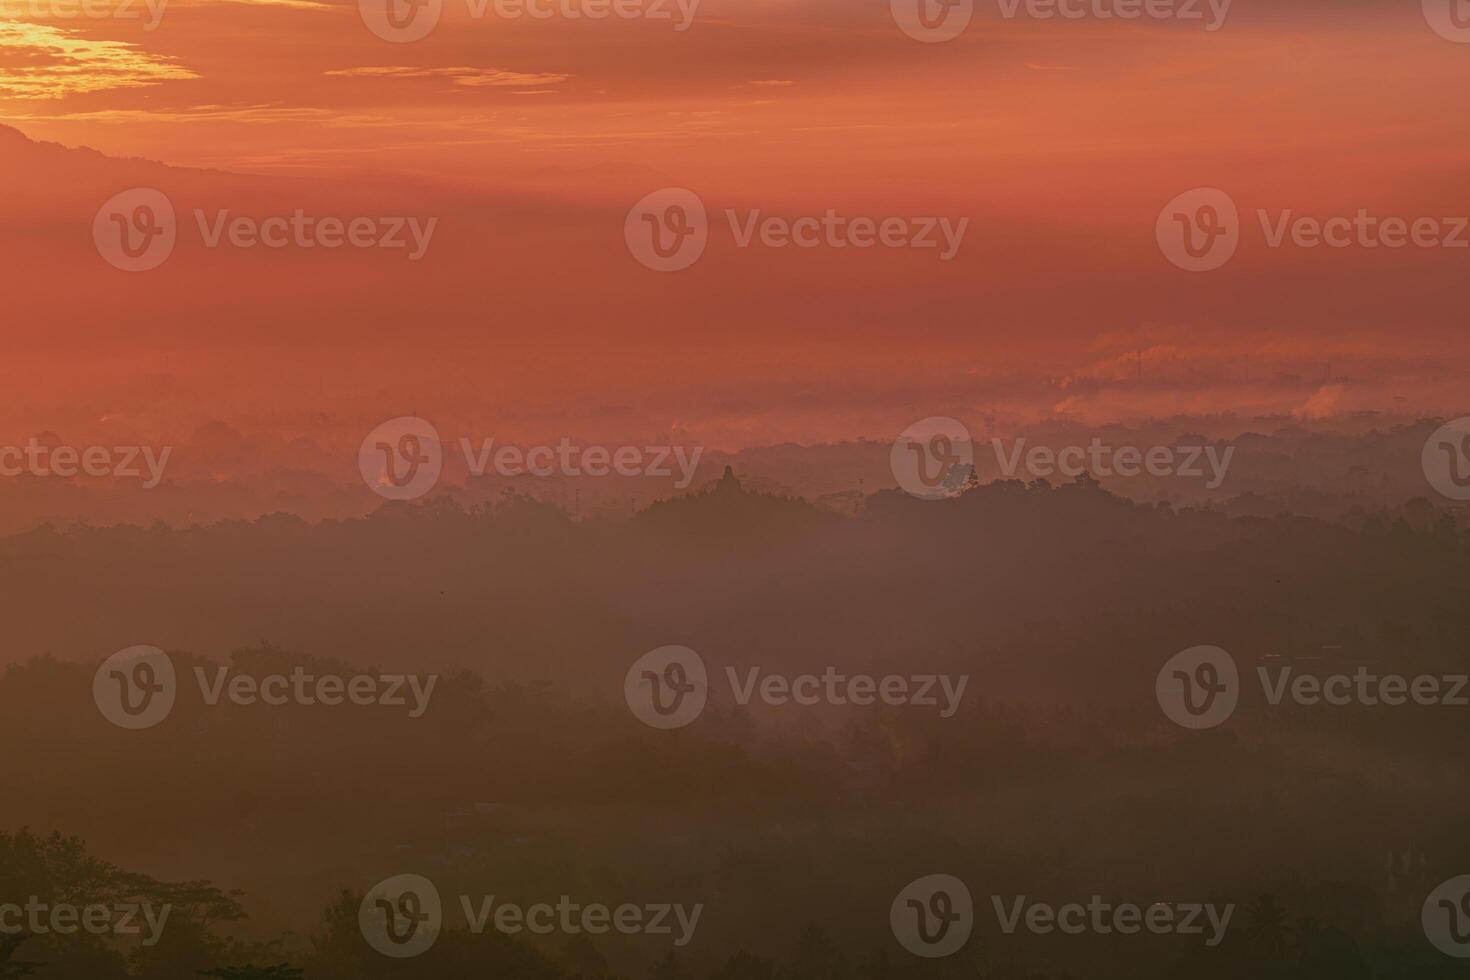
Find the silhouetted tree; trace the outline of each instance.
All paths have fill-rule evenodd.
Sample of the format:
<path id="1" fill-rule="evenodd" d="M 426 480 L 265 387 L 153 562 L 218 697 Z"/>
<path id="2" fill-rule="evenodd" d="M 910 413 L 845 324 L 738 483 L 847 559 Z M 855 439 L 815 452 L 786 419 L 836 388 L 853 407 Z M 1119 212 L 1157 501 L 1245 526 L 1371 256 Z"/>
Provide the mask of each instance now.
<path id="1" fill-rule="evenodd" d="M 221 980 L 300 980 L 304 975 L 303 971 L 283 963 L 274 966 L 260 967 L 250 965 L 239 967 L 227 967 L 201 972 L 201 976 L 217 978 Z"/>

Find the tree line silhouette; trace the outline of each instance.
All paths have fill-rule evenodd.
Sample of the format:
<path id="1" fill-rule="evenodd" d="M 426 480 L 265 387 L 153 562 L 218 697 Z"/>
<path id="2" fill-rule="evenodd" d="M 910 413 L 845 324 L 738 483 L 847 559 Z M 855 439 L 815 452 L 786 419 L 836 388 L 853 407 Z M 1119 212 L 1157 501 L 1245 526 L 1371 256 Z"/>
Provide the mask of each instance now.
<path id="1" fill-rule="evenodd" d="M 471 510 L 446 502 L 386 507 L 368 519 L 310 525 L 285 517 L 183 530 L 128 528 L 45 530 L 0 540 L 21 616 L 0 687 L 0 738 L 9 747 L 0 826 L 61 828 L 76 838 L 11 831 L 0 839 L 0 894 L 169 902 L 179 910 L 153 948 L 82 935 L 5 937 L 0 976 L 349 978 L 507 975 L 523 980 L 927 980 L 933 978 L 1443 976 L 1453 964 L 1423 940 L 1418 906 L 1433 885 L 1470 867 L 1462 714 L 1450 708 L 1272 707 L 1251 696 L 1220 730 L 1187 733 L 1165 720 L 1154 700 L 1154 675 L 1168 655 L 1201 642 L 1229 648 L 1247 678 L 1271 656 L 1317 671 L 1367 664 L 1404 673 L 1466 671 L 1466 533 L 1427 501 L 1344 525 L 1286 515 L 1250 517 L 1127 502 L 1083 481 L 985 484 L 938 503 L 879 493 L 853 518 L 732 485 L 654 505 L 627 522 L 574 521 L 555 508 L 514 496 Z M 526 939 L 451 927 L 423 957 L 393 962 L 370 950 L 357 930 L 357 901 L 376 880 L 408 871 L 430 875 L 447 895 L 706 902 L 697 942 L 673 952 L 646 937 Z M 776 708 L 738 705 L 717 685 L 704 716 L 677 733 L 647 729 L 622 704 L 622 675 L 641 652 L 675 641 L 699 650 L 717 680 L 726 668 L 969 673 L 969 694 L 953 719 L 907 706 Z M 1125 901 L 1237 901 L 1237 923 L 1220 947 L 999 933 L 986 921 L 989 894 L 1082 899 L 1096 892 Z M 443 671 L 430 711 L 417 720 L 385 707 L 207 705 L 191 686 L 196 665 L 246 672 Z M 909 879 L 940 869 L 973 883 L 979 924 L 968 948 L 942 962 L 915 959 L 887 937 L 887 903 Z M 153 730 L 114 728 L 92 702 L 91 677 L 101 656 L 138 641 L 166 646 L 182 683 L 175 711 Z M 157 876 L 140 875 L 88 856 L 80 840 Z M 49 618 L 49 642 L 26 639 L 32 618 Z"/>

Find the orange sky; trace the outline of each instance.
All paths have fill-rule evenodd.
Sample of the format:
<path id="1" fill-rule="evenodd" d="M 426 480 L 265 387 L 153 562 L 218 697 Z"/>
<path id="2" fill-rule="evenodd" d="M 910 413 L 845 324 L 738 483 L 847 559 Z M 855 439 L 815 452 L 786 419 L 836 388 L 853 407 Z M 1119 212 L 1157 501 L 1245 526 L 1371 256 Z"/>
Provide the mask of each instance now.
<path id="1" fill-rule="evenodd" d="M 238 176 L 40 154 L 0 139 L 0 169 L 24 192 L 0 245 L 12 273 L 7 431 L 128 417 L 147 427 L 330 414 L 365 419 L 414 409 L 538 428 L 692 426 L 729 445 L 886 434 L 930 413 L 1066 414 L 1089 419 L 1229 410 L 1317 415 L 1363 408 L 1440 411 L 1463 407 L 1465 250 L 1267 249 L 1253 217 L 1257 207 L 1305 214 L 1468 215 L 1470 137 L 1458 94 L 1470 76 L 1470 47 L 1436 35 L 1416 3 L 1236 1 L 1218 31 L 1183 22 L 1005 19 L 998 0 L 978 0 L 973 23 L 952 42 L 921 44 L 896 27 L 886 0 L 701 0 L 686 31 L 670 21 L 472 18 L 465 0 L 448 0 L 435 31 L 416 43 L 389 43 L 370 32 L 355 2 L 170 0 L 156 24 L 144 0 L 131 0 L 137 19 L 66 17 L 65 0 L 0 0 L 0 120 L 31 138 Z M 418 264 L 388 255 L 202 248 L 190 212 L 290 213 L 294 208 L 360 215 L 414 213 L 439 219 L 433 247 Z M 722 217 L 725 207 L 774 213 L 969 217 L 963 249 L 948 263 L 925 251 L 737 249 Z M 174 198 L 189 238 L 160 270 L 129 275 L 100 263 L 88 237 L 94 211 L 115 192 L 157 186 Z M 620 236 L 629 205 L 665 185 L 696 190 L 712 215 L 709 252 L 685 273 L 656 274 L 632 262 Z M 1245 217 L 1240 254 L 1217 273 L 1186 274 L 1160 256 L 1153 225 L 1163 203 L 1194 186 L 1227 189 Z"/>
<path id="2" fill-rule="evenodd" d="M 1389 176 L 1463 163 L 1463 125 L 1448 94 L 1463 80 L 1469 47 L 1448 43 L 1430 31 L 1415 4 L 1234 3 L 1219 30 L 1172 22 L 1003 19 L 998 0 L 982 0 L 969 30 L 946 44 L 916 44 L 896 28 L 886 3 L 869 0 L 631 0 L 696 5 L 690 26 L 642 19 L 571 20 L 469 16 L 472 0 L 449 0 L 435 32 L 417 43 L 388 44 L 366 29 L 357 4 L 286 0 L 86 0 L 100 6 L 128 3 L 136 19 L 43 18 L 7 23 L 0 35 L 0 116 L 35 137 L 187 165 L 265 172 L 409 171 L 486 181 L 615 163 L 656 168 L 687 182 L 797 194 L 838 185 L 870 194 L 891 182 L 943 191 L 954 200 L 985 200 L 1005 189 L 979 187 L 978 176 L 1021 182 L 1023 194 L 1052 181 L 1040 168 L 1084 167 L 1115 180 L 1145 157 L 1152 168 L 1195 168 L 1205 159 L 1300 168 L 1313 158 Z M 6 13 L 85 0 L 3 0 Z M 148 3 L 165 3 L 155 25 Z"/>

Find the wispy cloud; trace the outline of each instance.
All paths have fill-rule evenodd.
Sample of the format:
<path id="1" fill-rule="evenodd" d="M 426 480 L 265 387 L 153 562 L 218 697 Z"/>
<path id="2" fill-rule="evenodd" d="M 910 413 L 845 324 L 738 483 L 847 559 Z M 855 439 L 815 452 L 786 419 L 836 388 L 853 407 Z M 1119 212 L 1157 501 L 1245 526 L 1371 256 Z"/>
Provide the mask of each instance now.
<path id="1" fill-rule="evenodd" d="M 350 116 L 315 107 L 296 107 L 277 105 L 247 105 L 235 106 L 201 105 L 177 109 L 109 109 L 62 113 L 32 114 L 6 113 L 5 118 L 16 122 L 41 120 L 75 122 L 82 121 L 104 123 L 225 121 L 252 124 L 265 124 L 289 122 L 308 122 L 320 125 L 366 124 L 386 117 Z"/>
<path id="2" fill-rule="evenodd" d="M 176 63 L 176 59 L 149 53 L 128 42 L 90 39 L 70 30 L 34 24 L 10 22 L 0 24 L 0 94 L 23 99 L 57 99 L 76 94 L 156 85 L 166 81 L 196 79 L 200 75 Z"/>
<path id="3" fill-rule="evenodd" d="M 331 70 L 324 73 L 329 76 L 406 79 L 445 79 L 457 86 L 474 88 L 489 87 L 535 87 L 558 84 L 574 76 L 560 73 L 526 73 L 494 68 L 450 67 L 427 68 L 398 66 L 362 67 Z"/>
<path id="4" fill-rule="evenodd" d="M 330 10 L 334 9 L 334 5 L 313 0 L 182 0 L 183 5 L 188 5 L 192 2 L 202 5 L 206 3 L 217 2 L 226 2 L 252 6 L 276 6 L 297 9 L 307 9 Z M 180 2 L 180 0 L 173 0 L 173 2 Z"/>

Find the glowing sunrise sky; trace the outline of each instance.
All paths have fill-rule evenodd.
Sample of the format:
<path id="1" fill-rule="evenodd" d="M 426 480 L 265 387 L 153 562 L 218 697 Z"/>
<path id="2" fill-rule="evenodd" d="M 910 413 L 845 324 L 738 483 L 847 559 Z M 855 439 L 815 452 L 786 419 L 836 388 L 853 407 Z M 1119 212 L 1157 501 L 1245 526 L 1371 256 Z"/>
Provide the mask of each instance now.
<path id="1" fill-rule="evenodd" d="M 33 139 L 102 151 L 75 180 L 17 140 L 0 140 L 0 163 L 26 194 L 4 242 L 12 283 L 12 356 L 0 371 L 13 397 L 5 428 L 83 424 L 102 415 L 158 426 L 223 418 L 377 417 L 408 408 L 554 431 L 563 425 L 693 428 L 727 445 L 884 434 L 931 413 L 1109 418 L 1228 411 L 1324 415 L 1361 409 L 1441 411 L 1463 406 L 1464 298 L 1470 250 L 1267 250 L 1254 217 L 1257 207 L 1303 214 L 1470 215 L 1470 127 L 1457 95 L 1470 77 L 1470 49 L 1431 31 L 1418 3 L 1236 0 L 1218 31 L 1180 22 L 1004 19 L 996 0 L 979 0 L 970 28 L 948 43 L 920 44 L 897 28 L 886 0 L 702 0 L 684 32 L 668 21 L 474 18 L 455 0 L 428 38 L 396 45 L 373 35 L 354 4 L 305 0 L 171 0 L 154 26 L 142 0 L 134 20 L 46 16 L 12 0 L 0 25 L 0 121 Z M 433 250 L 413 267 L 378 256 L 206 253 L 184 247 L 167 267 L 134 277 L 99 264 L 87 237 L 92 213 L 113 192 L 157 185 L 194 207 L 269 214 L 314 207 L 359 214 L 426 213 L 441 219 Z M 924 253 L 735 249 L 723 229 L 725 207 L 797 214 L 969 216 L 968 238 L 952 263 Z M 620 237 L 624 213 L 640 196 L 665 185 L 695 189 L 723 234 L 694 269 L 664 276 L 632 263 Z M 1154 242 L 1154 221 L 1165 201 L 1192 187 L 1223 187 L 1239 203 L 1246 238 L 1230 267 L 1202 276 L 1172 268 Z M 126 170 L 129 157 L 228 174 Z"/>

